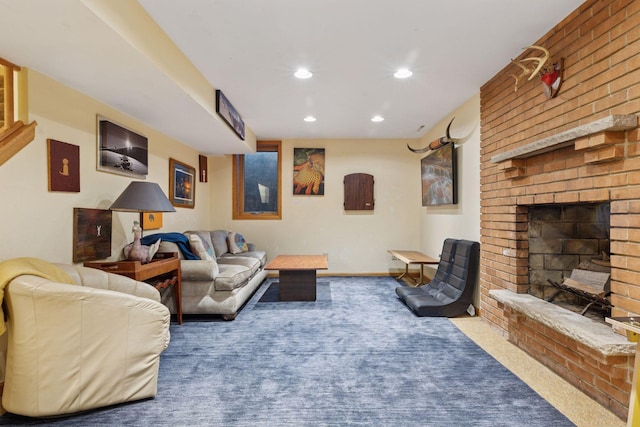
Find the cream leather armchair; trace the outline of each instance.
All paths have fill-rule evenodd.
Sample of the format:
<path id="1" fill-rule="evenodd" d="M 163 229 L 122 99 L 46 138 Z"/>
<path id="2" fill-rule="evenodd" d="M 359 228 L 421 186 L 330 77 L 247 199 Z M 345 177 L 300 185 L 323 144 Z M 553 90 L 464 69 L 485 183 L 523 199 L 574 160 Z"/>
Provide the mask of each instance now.
<path id="1" fill-rule="evenodd" d="M 169 343 L 170 312 L 160 301 L 160 295 L 152 286 L 121 276 L 86 267 L 56 264 L 70 276 L 77 285 L 63 284 L 32 275 L 21 275 L 9 282 L 5 289 L 8 342 L 4 390 L 2 400 L 3 408 L 12 413 L 35 417 L 65 414 L 156 396 L 160 355 Z"/>

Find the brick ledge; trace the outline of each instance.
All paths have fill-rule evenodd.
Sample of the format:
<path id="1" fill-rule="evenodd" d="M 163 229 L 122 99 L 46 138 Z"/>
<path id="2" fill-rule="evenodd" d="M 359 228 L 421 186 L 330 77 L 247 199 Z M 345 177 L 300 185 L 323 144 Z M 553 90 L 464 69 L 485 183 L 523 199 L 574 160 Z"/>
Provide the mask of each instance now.
<path id="1" fill-rule="evenodd" d="M 498 302 L 560 333 L 597 351 L 605 356 L 631 356 L 635 355 L 636 344 L 628 341 L 622 336 L 614 332 L 610 326 L 598 322 L 528 294 L 518 294 L 508 290 L 489 290 L 489 296 Z"/>
<path id="2" fill-rule="evenodd" d="M 507 151 L 493 156 L 490 161 L 493 163 L 499 163 L 506 160 L 520 158 L 525 158 L 564 147 L 574 143 L 575 139 L 600 132 L 607 131 L 620 131 L 632 129 L 637 127 L 637 116 L 633 114 L 628 115 L 611 115 L 584 125 L 579 126 L 563 132 L 533 142 Z"/>

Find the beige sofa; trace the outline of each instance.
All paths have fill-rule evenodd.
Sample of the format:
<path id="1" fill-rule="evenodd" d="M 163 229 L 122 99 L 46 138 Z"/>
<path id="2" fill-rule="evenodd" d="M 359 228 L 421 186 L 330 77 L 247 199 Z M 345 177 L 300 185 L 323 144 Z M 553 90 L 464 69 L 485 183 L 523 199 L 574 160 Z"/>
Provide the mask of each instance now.
<path id="1" fill-rule="evenodd" d="M 184 255 L 175 243 L 162 241 L 159 248 L 159 252 L 179 252 L 181 259 L 182 289 L 182 314 L 212 314 L 221 315 L 226 320 L 233 320 L 242 307 L 258 288 L 268 274 L 264 269 L 267 260 L 266 253 L 257 249 L 253 244 L 244 242 L 241 235 L 227 230 L 201 231 L 185 231 L 193 252 L 201 258 L 196 260 L 185 259 Z M 175 305 L 172 292 L 165 292 L 162 300 L 175 313 Z"/>
<path id="2" fill-rule="evenodd" d="M 67 273 L 75 285 L 60 282 L 29 274 L 18 275 L 6 284 L 4 299 L 7 317 L 7 354 L 4 390 L 2 400 L 3 408 L 12 413 L 34 417 L 60 415 L 156 396 L 160 355 L 170 342 L 170 312 L 160 301 L 160 295 L 152 286 L 121 276 L 85 267 L 55 264 Z"/>

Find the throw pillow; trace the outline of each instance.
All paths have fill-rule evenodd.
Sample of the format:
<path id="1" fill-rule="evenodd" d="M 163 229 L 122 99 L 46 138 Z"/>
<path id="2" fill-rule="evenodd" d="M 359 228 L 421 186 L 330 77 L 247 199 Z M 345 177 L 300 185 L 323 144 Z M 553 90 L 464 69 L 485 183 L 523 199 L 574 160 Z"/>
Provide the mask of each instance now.
<path id="1" fill-rule="evenodd" d="M 196 234 L 190 234 L 189 239 L 191 250 L 202 260 L 215 260 L 206 250 L 200 237 Z"/>
<path id="2" fill-rule="evenodd" d="M 228 236 L 228 232 L 225 230 L 215 230 L 210 233 L 212 244 L 215 252 L 215 256 L 218 257 L 222 256 L 224 254 L 229 252 L 228 243 L 227 245 Z"/>
<path id="3" fill-rule="evenodd" d="M 210 255 L 213 260 L 216 256 L 214 252 L 213 245 L 211 239 L 210 233 L 207 231 L 186 231 L 184 234 L 188 236 L 197 235 L 200 239 L 203 245 L 206 252 Z"/>
<path id="4" fill-rule="evenodd" d="M 248 246 L 245 239 L 241 234 L 231 231 L 230 231 L 228 235 L 228 243 L 229 249 L 232 254 L 236 254 L 248 251 Z"/>

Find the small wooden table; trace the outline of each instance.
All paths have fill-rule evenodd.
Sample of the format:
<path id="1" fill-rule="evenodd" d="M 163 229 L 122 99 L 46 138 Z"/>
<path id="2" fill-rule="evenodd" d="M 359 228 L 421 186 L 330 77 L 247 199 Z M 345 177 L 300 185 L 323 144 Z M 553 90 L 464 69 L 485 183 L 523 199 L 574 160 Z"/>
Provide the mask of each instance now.
<path id="1" fill-rule="evenodd" d="M 316 270 L 328 270 L 328 260 L 326 255 L 278 255 L 270 262 L 265 266 L 265 270 L 279 270 L 279 288 L 281 301 L 316 301 Z"/>
<path id="2" fill-rule="evenodd" d="M 83 266 L 99 269 L 111 273 L 122 275 L 138 281 L 145 282 L 160 290 L 173 285 L 177 319 L 179 324 L 182 324 L 181 289 L 181 277 L 180 260 L 177 253 L 156 253 L 154 258 L 149 262 L 144 264 L 139 261 L 96 262 L 85 262 Z"/>
<path id="3" fill-rule="evenodd" d="M 396 279 L 401 279 L 408 275 L 409 264 L 420 264 L 420 274 L 419 279 L 415 286 L 419 286 L 423 284 L 424 276 L 423 268 L 424 264 L 439 264 L 440 259 L 433 258 L 417 251 L 391 250 L 387 250 L 392 256 L 405 263 L 405 272 Z"/>

